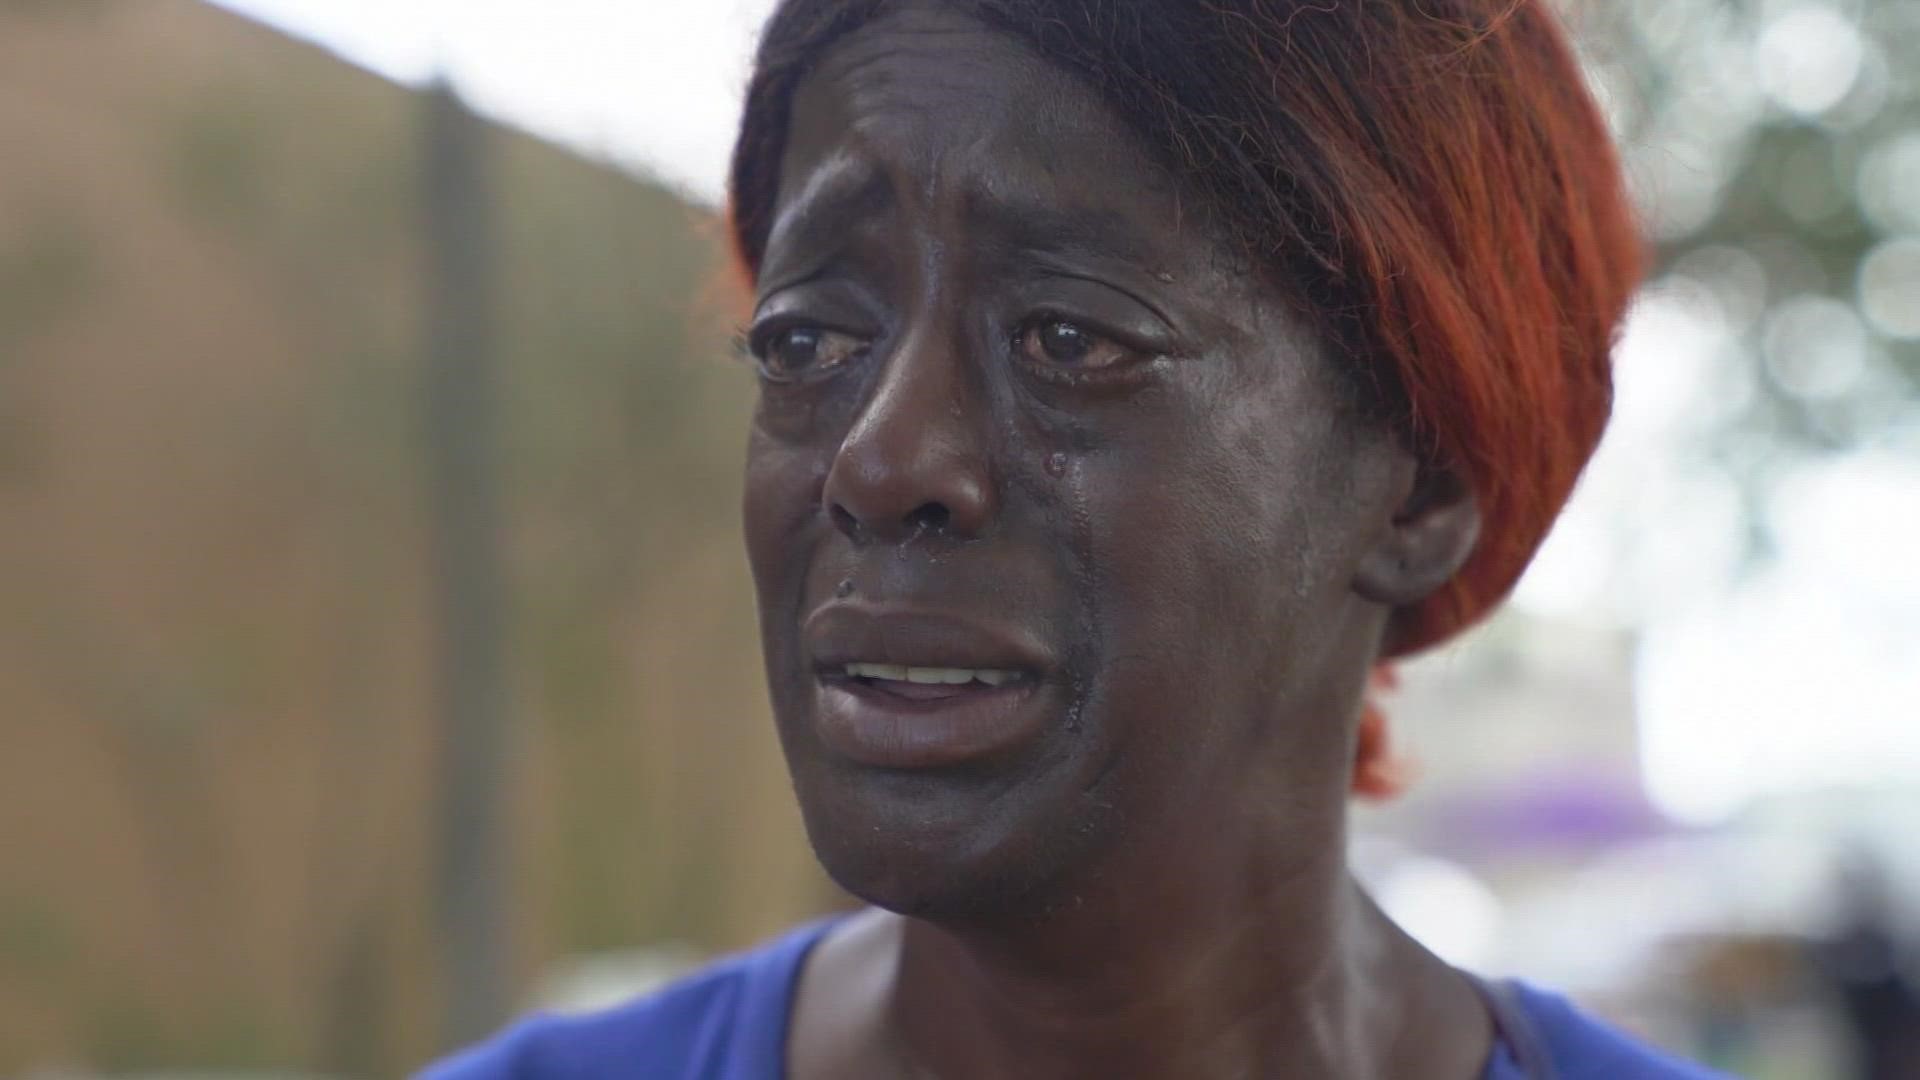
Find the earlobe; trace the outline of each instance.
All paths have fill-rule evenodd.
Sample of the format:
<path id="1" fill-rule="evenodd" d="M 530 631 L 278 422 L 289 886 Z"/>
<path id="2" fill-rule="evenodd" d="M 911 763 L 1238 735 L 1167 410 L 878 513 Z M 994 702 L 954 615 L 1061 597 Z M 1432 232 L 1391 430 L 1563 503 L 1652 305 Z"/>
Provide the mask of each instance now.
<path id="1" fill-rule="evenodd" d="M 1443 587 L 1465 564 L 1477 540 L 1482 522 L 1477 497 L 1462 477 L 1450 468 L 1419 467 L 1407 495 L 1381 533 L 1378 544 L 1359 562 L 1354 581 L 1355 591 L 1367 599 L 1397 608 L 1413 606 Z"/>

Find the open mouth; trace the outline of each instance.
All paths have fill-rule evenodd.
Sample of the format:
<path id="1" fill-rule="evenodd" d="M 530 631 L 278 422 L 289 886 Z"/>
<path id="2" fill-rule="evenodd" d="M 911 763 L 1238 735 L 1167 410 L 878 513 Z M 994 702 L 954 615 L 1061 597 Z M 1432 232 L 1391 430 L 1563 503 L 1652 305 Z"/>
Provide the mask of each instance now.
<path id="1" fill-rule="evenodd" d="M 849 662 L 818 671 L 820 735 L 830 746 L 857 762 L 888 768 L 925 768 L 952 765 L 1006 751 L 1030 739 L 1045 726 L 1047 715 L 1037 676 L 1014 669 L 894 665 L 876 662 Z"/>
<path id="2" fill-rule="evenodd" d="M 1029 627 L 976 620 L 941 612 L 863 607 L 835 602 L 810 615 L 805 626 L 814 677 L 813 718 L 821 743 L 842 757 L 864 765 L 890 769 L 938 768 L 1008 754 L 1042 736 L 1059 710 L 1050 674 L 1057 666 L 1043 638 Z"/>
<path id="3" fill-rule="evenodd" d="M 871 662 L 851 662 L 843 665 L 841 672 L 832 674 L 835 679 L 860 689 L 912 701 L 935 701 L 946 700 L 1015 685 L 1023 680 L 1022 673 L 1008 669 L 912 666 Z"/>

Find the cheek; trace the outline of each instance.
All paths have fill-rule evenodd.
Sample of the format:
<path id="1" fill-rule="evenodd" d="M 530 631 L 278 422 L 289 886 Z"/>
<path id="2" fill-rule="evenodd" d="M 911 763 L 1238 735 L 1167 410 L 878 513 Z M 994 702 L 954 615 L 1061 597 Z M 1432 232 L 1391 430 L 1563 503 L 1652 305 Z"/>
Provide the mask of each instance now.
<path id="1" fill-rule="evenodd" d="M 826 471 L 826 455 L 771 435 L 757 422 L 749 442 L 742 495 L 742 520 L 748 556 L 763 612 L 776 609 L 784 598 L 796 602 L 804 577 L 808 551 L 806 539 L 818 512 Z"/>
<path id="2" fill-rule="evenodd" d="M 1335 433 L 1323 415 L 1257 407 L 1263 396 L 1213 395 L 1150 427 L 1161 436 L 1094 454 L 1086 464 L 1093 546 L 1090 561 L 1103 577 L 1109 694 L 1132 738 L 1182 741 L 1231 718 L 1267 712 L 1308 679 L 1312 644 L 1345 595 L 1340 544 L 1345 462 L 1329 449 Z"/>
<path id="3" fill-rule="evenodd" d="M 1189 673 L 1243 663 L 1248 653 L 1257 653 L 1303 590 L 1306 575 L 1293 535 L 1300 530 L 1283 497 L 1251 488 L 1241 462 L 1216 462 L 1186 456 L 1177 472 L 1151 461 L 1119 464 L 1113 496 L 1090 516 L 1109 525 L 1100 536 L 1100 561 L 1108 574 L 1116 644 L 1130 654 L 1148 654 Z"/>
<path id="4" fill-rule="evenodd" d="M 1164 427 L 1164 437 L 1115 455 L 1111 507 L 1105 514 L 1115 559 L 1126 567 L 1121 581 L 1141 583 L 1142 603 L 1165 599 L 1169 613 L 1269 610 L 1296 601 L 1311 577 L 1315 559 L 1314 490 L 1326 475 L 1315 446 L 1318 433 L 1264 410 L 1227 406 L 1181 417 Z M 1216 645 L 1231 637 L 1229 628 L 1217 625 L 1209 636 Z"/>

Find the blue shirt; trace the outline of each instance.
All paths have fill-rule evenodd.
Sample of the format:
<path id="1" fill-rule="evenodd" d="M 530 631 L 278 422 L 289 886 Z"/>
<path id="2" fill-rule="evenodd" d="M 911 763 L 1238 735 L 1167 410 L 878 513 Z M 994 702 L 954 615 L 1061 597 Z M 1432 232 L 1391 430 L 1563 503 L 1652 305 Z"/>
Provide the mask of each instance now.
<path id="1" fill-rule="evenodd" d="M 659 992 L 617 1008 L 582 1016 L 533 1015 L 481 1044 L 426 1069 L 420 1080 L 579 1080 L 632 1077 L 647 1080 L 782 1080 L 791 1001 L 801 966 L 811 947 L 835 924 L 829 920 L 801 927 L 758 949 L 727 958 Z M 1719 1075 L 1661 1054 L 1580 1013 L 1564 999 L 1520 984 L 1509 984 L 1507 1027 L 1526 1026 L 1527 1032 L 1507 1032 L 1497 1045 L 1482 1080 L 1530 1080 L 1516 1057 L 1515 1039 L 1531 1039 L 1551 1063 L 1553 1080 L 1714 1080 Z"/>

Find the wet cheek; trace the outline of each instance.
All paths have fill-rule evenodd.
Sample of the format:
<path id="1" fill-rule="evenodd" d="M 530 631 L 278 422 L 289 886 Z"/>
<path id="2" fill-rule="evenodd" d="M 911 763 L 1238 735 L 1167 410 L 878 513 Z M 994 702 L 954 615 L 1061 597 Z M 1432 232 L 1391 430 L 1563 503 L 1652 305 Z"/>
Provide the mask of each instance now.
<path id="1" fill-rule="evenodd" d="M 1148 448 L 1108 449 L 1074 457 L 1062 486 L 1076 487 L 1083 577 L 1080 586 L 1087 622 L 1088 667 L 1092 726 L 1106 749 L 1128 763 L 1112 780 L 1149 804 L 1185 788 L 1174 776 L 1213 757 L 1204 749 L 1220 741 L 1210 734 L 1236 696 L 1229 687 L 1243 665 L 1227 652 L 1239 629 L 1236 613 L 1221 606 L 1230 600 L 1232 574 L 1221 562 L 1230 552 L 1234 529 L 1196 480 L 1190 459 L 1182 468 L 1167 468 L 1168 459 Z"/>

